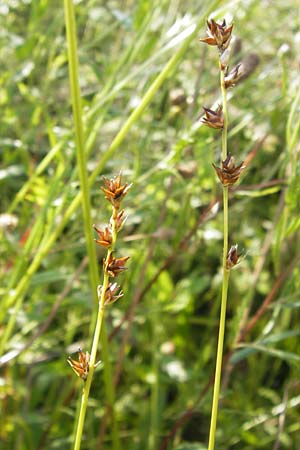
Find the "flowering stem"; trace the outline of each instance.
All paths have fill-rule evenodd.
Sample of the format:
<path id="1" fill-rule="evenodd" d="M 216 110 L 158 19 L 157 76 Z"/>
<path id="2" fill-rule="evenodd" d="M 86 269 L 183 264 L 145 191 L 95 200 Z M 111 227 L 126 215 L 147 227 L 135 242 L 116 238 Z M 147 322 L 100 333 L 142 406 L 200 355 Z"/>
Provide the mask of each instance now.
<path id="1" fill-rule="evenodd" d="M 84 385 L 82 394 L 81 403 L 75 438 L 74 450 L 80 450 L 82 435 L 86 412 L 90 389 L 95 367 L 97 351 L 100 338 L 105 307 L 105 294 L 109 285 L 109 275 L 107 270 L 107 266 L 114 249 L 117 236 L 116 221 L 118 211 L 117 208 L 113 207 L 112 221 L 112 242 L 110 247 L 107 252 L 106 257 L 104 262 L 103 279 L 99 301 L 98 311 L 92 346 L 90 359 L 88 376 Z M 114 448 L 119 448 L 119 440 L 115 440 Z"/>
<path id="2" fill-rule="evenodd" d="M 223 185 L 223 265 L 223 274 L 222 289 L 221 306 L 219 328 L 218 343 L 215 375 L 212 408 L 210 429 L 209 438 L 208 450 L 214 450 L 217 419 L 221 376 L 222 363 L 224 339 L 225 330 L 227 298 L 229 277 L 229 271 L 226 267 L 226 263 L 228 251 L 228 187 Z M 227 135 L 228 119 L 227 102 L 226 89 L 224 83 L 225 71 L 220 67 L 220 80 L 222 95 L 223 112 L 224 122 L 222 134 L 222 162 L 227 158 Z"/>
<path id="3" fill-rule="evenodd" d="M 81 445 L 83 428 L 84 424 L 87 406 L 91 384 L 93 376 L 97 350 L 100 337 L 103 319 L 104 313 L 104 308 L 105 292 L 108 285 L 108 275 L 104 272 L 103 284 L 103 288 L 101 293 L 101 297 L 99 303 L 96 325 L 93 340 L 90 360 L 89 367 L 89 371 L 88 376 L 83 388 L 79 416 L 77 426 L 75 439 L 74 450 L 80 450 Z"/>

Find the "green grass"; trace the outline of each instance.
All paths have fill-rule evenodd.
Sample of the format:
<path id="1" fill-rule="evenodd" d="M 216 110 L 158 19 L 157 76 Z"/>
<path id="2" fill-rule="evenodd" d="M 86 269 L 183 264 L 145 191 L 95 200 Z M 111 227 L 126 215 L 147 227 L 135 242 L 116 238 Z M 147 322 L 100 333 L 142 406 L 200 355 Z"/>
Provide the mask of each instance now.
<path id="1" fill-rule="evenodd" d="M 257 149 L 230 202 L 230 240 L 244 250 L 244 257 L 230 276 L 228 319 L 224 351 L 231 357 L 225 369 L 216 440 L 217 448 L 252 450 L 291 449 L 299 448 L 299 227 L 299 103 L 298 3 L 291 0 L 285 3 L 242 2 L 110 2 L 76 2 L 79 72 L 82 101 L 86 167 L 91 206 L 90 223 L 105 223 L 110 212 L 100 192 L 101 175 L 112 176 L 122 170 L 124 180 L 135 184 L 126 198 L 127 222 L 118 245 L 120 253 L 130 254 L 130 270 L 120 278 L 126 296 L 107 310 L 105 319 L 110 351 L 108 357 L 113 375 L 120 364 L 119 382 L 115 389 L 115 415 L 123 450 L 157 450 L 168 444 L 169 450 L 207 449 L 212 389 L 201 395 L 214 373 L 221 280 L 222 230 L 222 210 L 215 205 L 207 216 L 198 219 L 221 191 L 211 165 L 220 153 L 221 141 L 210 130 L 198 124 L 202 106 L 221 102 L 215 54 L 204 50 L 197 38 L 205 36 L 205 20 L 213 9 L 217 18 L 234 16 L 235 32 L 243 45 L 233 59 L 237 62 L 249 53 L 258 53 L 261 63 L 254 74 L 230 91 L 228 146 L 240 162 Z M 89 348 L 94 321 L 94 293 L 86 261 L 78 271 L 87 254 L 85 228 L 81 206 L 83 193 L 76 158 L 64 22 L 63 2 L 44 0 L 40 2 L 6 2 L 0 9 L 0 103 L 1 213 L 10 215 L 1 217 L 0 322 L 1 370 L 0 447 L 9 450 L 70 449 L 81 381 L 74 376 L 65 359 L 79 347 Z M 100 429 L 111 397 L 105 386 L 112 385 L 103 367 L 95 371 L 81 449 L 112 448 L 112 422 L 108 420 L 104 437 Z M 268 298 L 270 302 L 241 339 L 241 332 Z M 178 87 L 184 93 L 183 103 L 175 106 L 171 99 Z M 130 316 L 129 332 L 119 324 Z M 104 254 L 97 249 L 98 271 Z M 187 177 L 182 175 L 184 169 L 191 167 Z M 184 415 L 191 406 L 194 413 Z"/>

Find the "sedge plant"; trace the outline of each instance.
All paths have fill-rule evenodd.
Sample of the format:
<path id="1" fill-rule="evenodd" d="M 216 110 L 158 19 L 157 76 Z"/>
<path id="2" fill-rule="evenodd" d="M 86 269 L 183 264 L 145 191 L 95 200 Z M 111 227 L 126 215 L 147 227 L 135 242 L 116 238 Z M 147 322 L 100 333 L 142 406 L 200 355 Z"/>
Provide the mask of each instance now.
<path id="1" fill-rule="evenodd" d="M 228 191 L 230 187 L 238 181 L 241 173 L 245 167 L 243 163 L 236 165 L 233 157 L 227 149 L 228 114 L 227 101 L 227 89 L 235 85 L 242 75 L 240 63 L 229 72 L 230 43 L 232 34 L 233 24 L 227 25 L 225 19 L 221 22 L 217 22 L 212 19 L 207 22 L 207 37 L 200 40 L 209 45 L 218 47 L 219 61 L 220 85 L 222 100 L 222 104 L 218 106 L 215 110 L 208 108 L 204 108 L 204 116 L 201 121 L 209 127 L 217 130 L 221 130 L 222 135 L 221 166 L 213 165 L 216 173 L 222 185 L 223 193 L 223 251 L 222 266 L 223 272 L 221 302 L 218 339 L 216 363 L 213 394 L 211 418 L 209 437 L 208 450 L 214 450 L 220 390 L 223 351 L 226 317 L 226 312 L 229 278 L 231 269 L 238 263 L 239 257 L 237 244 L 229 248 L 228 235 L 229 224 L 228 205 Z"/>
<path id="2" fill-rule="evenodd" d="M 114 256 L 114 252 L 117 236 L 126 218 L 124 212 L 121 208 L 121 203 L 131 186 L 126 183 L 122 185 L 121 174 L 111 179 L 104 178 L 104 187 L 102 187 L 106 199 L 111 203 L 112 213 L 109 224 L 102 229 L 94 225 L 94 228 L 98 236 L 96 243 L 107 249 L 106 257 L 103 260 L 103 278 L 102 285 L 99 285 L 97 290 L 98 298 L 98 310 L 91 351 L 91 353 L 78 350 L 78 360 L 74 360 L 69 356 L 68 361 L 74 371 L 84 382 L 82 394 L 80 410 L 76 428 L 75 437 L 74 450 L 80 450 L 81 446 L 84 425 L 89 396 L 94 371 L 97 365 L 96 359 L 103 321 L 105 307 L 113 303 L 123 296 L 123 292 L 120 287 L 116 282 L 111 282 L 118 274 L 126 270 L 126 262 L 129 258 L 128 256 L 117 258 Z"/>

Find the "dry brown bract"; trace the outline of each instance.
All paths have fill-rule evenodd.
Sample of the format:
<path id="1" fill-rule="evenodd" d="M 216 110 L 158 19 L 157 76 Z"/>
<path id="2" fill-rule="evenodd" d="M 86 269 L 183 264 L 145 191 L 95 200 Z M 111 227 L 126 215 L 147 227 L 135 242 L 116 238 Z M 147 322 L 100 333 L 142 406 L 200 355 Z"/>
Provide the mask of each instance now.
<path id="1" fill-rule="evenodd" d="M 242 75 L 241 68 L 241 63 L 238 63 L 225 77 L 224 83 L 226 89 L 230 87 L 233 87 L 238 82 Z"/>
<path id="2" fill-rule="evenodd" d="M 95 239 L 95 242 L 100 245 L 106 248 L 110 247 L 112 243 L 112 236 L 110 228 L 107 225 L 104 229 L 104 230 L 99 229 L 96 225 L 93 225 L 93 229 L 94 228 L 98 235 L 98 239 Z"/>
<path id="3" fill-rule="evenodd" d="M 236 166 L 233 158 L 230 153 L 229 153 L 227 157 L 223 162 L 222 160 L 222 167 L 220 168 L 213 164 L 213 166 L 223 186 L 230 186 L 234 184 L 238 181 L 239 178 L 241 173 L 245 167 L 243 161 L 240 165 Z"/>
<path id="4" fill-rule="evenodd" d="M 108 305 L 113 303 L 123 296 L 123 292 L 124 291 L 120 290 L 120 286 L 116 283 L 109 283 L 109 285 L 106 290 L 105 295 L 105 300 L 104 305 Z M 100 300 L 102 293 L 102 287 L 100 284 L 98 287 L 98 296 L 99 300 Z"/>
<path id="5" fill-rule="evenodd" d="M 89 369 L 90 355 L 87 351 L 85 354 L 80 347 L 78 350 L 78 361 L 77 361 L 73 359 L 69 356 L 67 360 L 73 370 L 76 374 L 78 376 L 84 380 L 86 380 L 88 375 Z"/>
<path id="6" fill-rule="evenodd" d="M 205 114 L 206 115 L 201 118 L 202 123 L 211 128 L 218 129 L 223 129 L 224 124 L 224 120 L 222 111 L 222 107 L 220 104 L 215 112 L 211 109 L 204 107 L 203 107 Z"/>
<path id="7" fill-rule="evenodd" d="M 115 222 L 116 231 L 119 232 L 127 218 L 127 217 L 124 210 L 122 210 L 118 212 L 118 213 L 115 217 L 111 217 L 110 221 L 110 225 L 111 227 L 113 226 L 113 222 Z"/>
<path id="8" fill-rule="evenodd" d="M 215 21 L 212 19 L 209 21 L 207 21 L 207 37 L 199 40 L 209 45 L 217 45 L 219 50 L 222 54 L 228 47 L 231 39 L 232 30 L 233 28 L 233 24 L 227 26 L 225 19 L 220 23 Z"/>
<path id="9" fill-rule="evenodd" d="M 103 259 L 104 270 L 106 270 L 109 276 L 114 277 L 118 275 L 120 273 L 128 269 L 125 265 L 126 261 L 130 258 L 128 257 L 116 258 L 115 259 L 111 253 L 107 261 Z"/>

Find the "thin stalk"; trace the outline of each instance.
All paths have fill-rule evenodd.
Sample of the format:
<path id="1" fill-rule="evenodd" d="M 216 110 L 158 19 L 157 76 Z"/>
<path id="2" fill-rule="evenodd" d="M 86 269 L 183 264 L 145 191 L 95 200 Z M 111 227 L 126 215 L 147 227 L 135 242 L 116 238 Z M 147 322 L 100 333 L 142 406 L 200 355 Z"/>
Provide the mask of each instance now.
<path id="1" fill-rule="evenodd" d="M 159 433 L 159 423 L 160 419 L 159 402 L 160 381 L 159 364 L 159 347 L 158 349 L 159 341 L 158 337 L 159 333 L 159 313 L 156 308 L 152 303 L 154 310 L 151 316 L 151 320 L 152 346 L 153 350 L 152 355 L 152 370 L 154 378 L 153 382 L 151 386 L 150 411 L 150 425 L 148 445 L 148 450 L 155 450 L 157 447 L 157 441 Z"/>
<path id="2" fill-rule="evenodd" d="M 226 159 L 227 155 L 227 138 L 228 122 L 228 118 L 227 97 L 227 92 L 225 86 L 225 71 L 223 70 L 222 69 L 220 64 L 220 82 L 222 98 L 223 115 L 224 123 L 222 133 L 222 158 L 223 162 Z"/>
<path id="3" fill-rule="evenodd" d="M 219 327 L 218 342 L 216 364 L 214 386 L 211 418 L 209 438 L 208 450 L 214 450 L 215 444 L 215 439 L 218 410 L 220 387 L 222 364 L 224 340 L 226 316 L 226 312 L 229 276 L 230 272 L 226 267 L 226 263 L 228 252 L 228 187 L 223 186 L 223 264 L 222 262 L 223 270 L 222 290 L 221 305 Z M 220 81 L 222 94 L 223 114 L 224 122 L 222 134 L 222 162 L 227 158 L 227 139 L 228 119 L 227 100 L 226 89 L 224 83 L 225 71 L 220 68 Z"/>
<path id="4" fill-rule="evenodd" d="M 91 286 L 96 304 L 98 301 L 97 296 L 98 274 L 96 252 L 92 234 L 92 224 L 90 198 L 90 193 L 88 181 L 86 156 L 85 155 L 85 143 L 83 127 L 81 98 L 79 82 L 77 49 L 76 26 L 73 0 L 64 0 L 65 10 L 65 18 L 68 49 L 69 74 L 75 133 L 77 164 L 80 181 L 80 186 L 82 193 L 81 201 L 82 205 L 85 236 L 89 261 Z"/>

